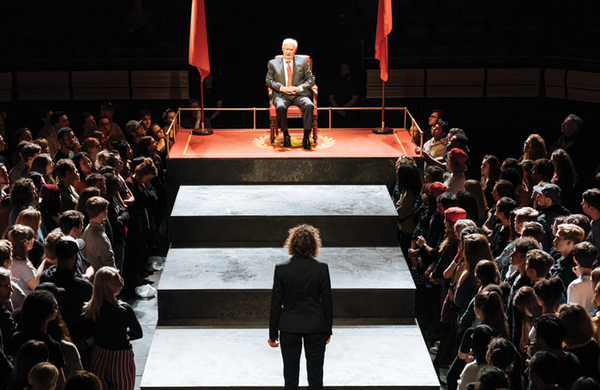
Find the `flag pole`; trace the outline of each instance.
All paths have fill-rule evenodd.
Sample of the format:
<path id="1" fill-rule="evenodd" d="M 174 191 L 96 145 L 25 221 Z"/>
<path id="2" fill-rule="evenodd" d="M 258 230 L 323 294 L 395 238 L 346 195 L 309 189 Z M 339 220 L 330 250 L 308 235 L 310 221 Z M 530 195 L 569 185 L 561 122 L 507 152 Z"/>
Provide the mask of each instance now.
<path id="1" fill-rule="evenodd" d="M 197 68 L 200 76 L 200 88 L 201 92 L 200 107 L 200 116 L 197 120 L 192 133 L 196 135 L 208 135 L 213 134 L 212 129 L 205 128 L 204 119 L 204 87 L 203 82 L 204 78 L 210 74 L 210 67 L 207 36 L 205 7 L 204 0 L 192 0 L 192 7 L 190 27 L 189 63 Z"/>
<path id="2" fill-rule="evenodd" d="M 392 29 L 392 21 L 391 0 L 379 0 L 378 14 L 377 29 L 375 45 L 375 58 L 379 60 L 380 64 L 380 76 L 382 80 L 382 122 L 381 127 L 373 128 L 372 132 L 376 134 L 389 134 L 393 133 L 393 129 L 385 126 L 385 84 L 388 78 L 388 44 L 387 37 Z"/>

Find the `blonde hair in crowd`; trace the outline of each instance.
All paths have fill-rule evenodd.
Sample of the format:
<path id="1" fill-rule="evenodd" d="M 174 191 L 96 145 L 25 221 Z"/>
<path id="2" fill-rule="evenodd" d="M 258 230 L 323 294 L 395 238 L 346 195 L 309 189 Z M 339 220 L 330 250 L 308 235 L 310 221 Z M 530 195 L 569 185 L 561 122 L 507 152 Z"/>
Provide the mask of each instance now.
<path id="1" fill-rule="evenodd" d="M 110 290 L 110 286 L 118 282 L 120 275 L 118 269 L 106 266 L 99 269 L 95 274 L 93 292 L 91 300 L 85 304 L 83 314 L 87 317 L 93 320 L 96 320 L 103 302 L 106 301 L 114 306 L 122 307 L 123 302 L 118 300 Z"/>

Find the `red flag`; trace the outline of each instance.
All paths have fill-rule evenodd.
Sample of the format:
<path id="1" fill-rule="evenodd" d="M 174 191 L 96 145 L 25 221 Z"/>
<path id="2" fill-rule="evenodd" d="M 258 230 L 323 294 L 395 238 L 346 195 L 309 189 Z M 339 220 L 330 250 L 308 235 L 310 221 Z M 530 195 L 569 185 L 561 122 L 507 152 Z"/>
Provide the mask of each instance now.
<path id="1" fill-rule="evenodd" d="M 387 37 L 390 33 L 393 25 L 392 20 L 391 0 L 379 0 L 378 17 L 375 47 L 375 58 L 380 61 L 380 76 L 383 81 L 388 81 L 388 48 Z"/>
<path id="2" fill-rule="evenodd" d="M 190 29 L 189 52 L 189 63 L 198 68 L 201 76 L 201 81 L 210 74 L 210 67 L 208 49 L 204 0 L 192 0 L 192 7 Z"/>

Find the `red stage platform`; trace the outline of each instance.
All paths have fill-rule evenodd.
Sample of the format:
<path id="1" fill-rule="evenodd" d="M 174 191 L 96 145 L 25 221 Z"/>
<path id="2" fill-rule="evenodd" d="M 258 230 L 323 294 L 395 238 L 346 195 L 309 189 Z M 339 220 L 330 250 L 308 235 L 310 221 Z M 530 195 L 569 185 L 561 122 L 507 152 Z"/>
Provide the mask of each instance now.
<path id="1" fill-rule="evenodd" d="M 273 146 L 271 145 L 268 129 L 215 129 L 214 134 L 206 136 L 192 135 L 190 130 L 182 129 L 177 134 L 177 141 L 172 147 L 170 153 L 170 159 L 240 159 L 299 158 L 303 159 L 310 158 L 397 158 L 402 155 L 407 155 L 415 157 L 415 145 L 406 129 L 398 129 L 392 134 L 384 135 L 374 134 L 371 129 L 329 129 L 319 130 L 317 145 L 310 150 L 304 150 L 301 145 L 302 135 L 302 130 L 289 130 L 292 138 L 292 148 L 283 148 L 283 137 L 281 131 Z"/>

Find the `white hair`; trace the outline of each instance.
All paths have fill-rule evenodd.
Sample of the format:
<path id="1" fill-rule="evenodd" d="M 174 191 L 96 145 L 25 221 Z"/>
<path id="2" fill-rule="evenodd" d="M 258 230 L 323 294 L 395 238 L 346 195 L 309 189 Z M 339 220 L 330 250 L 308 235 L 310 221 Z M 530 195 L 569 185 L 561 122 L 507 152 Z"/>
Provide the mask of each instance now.
<path id="1" fill-rule="evenodd" d="M 298 43 L 295 39 L 289 38 L 283 39 L 282 46 L 285 46 L 286 43 L 290 43 L 293 44 L 296 49 L 298 48 Z"/>

